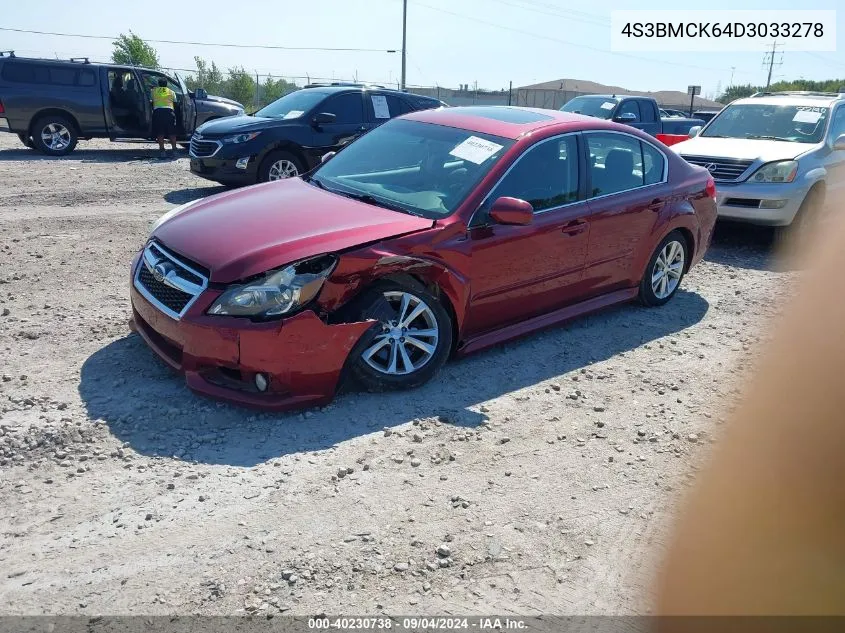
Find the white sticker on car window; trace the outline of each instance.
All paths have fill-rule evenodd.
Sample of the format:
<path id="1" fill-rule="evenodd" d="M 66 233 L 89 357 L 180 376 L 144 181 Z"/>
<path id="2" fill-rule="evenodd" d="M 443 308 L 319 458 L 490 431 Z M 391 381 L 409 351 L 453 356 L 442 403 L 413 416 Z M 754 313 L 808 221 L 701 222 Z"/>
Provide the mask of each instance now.
<path id="1" fill-rule="evenodd" d="M 603 109 L 607 110 L 611 110 L 616 106 L 616 102 L 605 102 L 600 106 L 602 110 Z"/>
<path id="2" fill-rule="evenodd" d="M 499 151 L 503 146 L 493 142 L 475 136 L 471 136 L 465 140 L 448 153 L 456 157 L 479 165 Z"/>
<path id="3" fill-rule="evenodd" d="M 283 119 L 292 119 L 297 118 L 303 115 L 304 111 L 295 110 L 291 110 L 291 111 L 284 115 Z"/>
<path id="4" fill-rule="evenodd" d="M 384 95 L 372 95 L 372 102 L 374 110 L 374 116 L 378 119 L 389 119 L 391 117 L 387 100 Z"/>
<path id="5" fill-rule="evenodd" d="M 823 113 L 821 112 L 805 110 L 798 110 L 793 118 L 794 122 L 808 123 L 812 124 L 817 123 L 820 118 L 822 117 Z"/>

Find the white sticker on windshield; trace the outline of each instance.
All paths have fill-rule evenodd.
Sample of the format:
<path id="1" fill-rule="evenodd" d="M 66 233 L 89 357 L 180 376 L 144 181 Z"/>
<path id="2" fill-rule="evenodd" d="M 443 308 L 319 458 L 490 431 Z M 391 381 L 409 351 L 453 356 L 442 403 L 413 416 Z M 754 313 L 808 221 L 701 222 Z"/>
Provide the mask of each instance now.
<path id="1" fill-rule="evenodd" d="M 616 106 L 616 102 L 605 102 L 600 106 L 602 110 L 603 109 L 607 110 L 611 110 Z"/>
<path id="2" fill-rule="evenodd" d="M 390 113 L 388 103 L 386 97 L 382 95 L 373 95 L 371 97 L 374 110 L 374 116 L 378 119 L 390 119 Z"/>
<path id="3" fill-rule="evenodd" d="M 285 114 L 283 118 L 284 119 L 292 119 L 300 117 L 305 112 L 303 111 L 296 110 L 292 110 Z"/>
<path id="4" fill-rule="evenodd" d="M 812 124 L 817 123 L 820 118 L 822 117 L 823 113 L 821 112 L 805 110 L 798 110 L 793 118 L 794 122 L 808 123 Z"/>
<path id="5" fill-rule="evenodd" d="M 449 154 L 463 160 L 467 160 L 476 164 L 481 164 L 500 150 L 503 146 L 475 136 L 471 136 L 464 141 L 456 146 Z"/>

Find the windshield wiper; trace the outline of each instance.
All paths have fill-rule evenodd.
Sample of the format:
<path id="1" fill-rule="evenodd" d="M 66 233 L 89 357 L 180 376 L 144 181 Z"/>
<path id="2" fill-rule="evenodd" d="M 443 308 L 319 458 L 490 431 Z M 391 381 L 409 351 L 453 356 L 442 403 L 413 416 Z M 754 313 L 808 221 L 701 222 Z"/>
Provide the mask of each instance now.
<path id="1" fill-rule="evenodd" d="M 750 139 L 769 140 L 774 140 L 791 142 L 795 142 L 795 140 L 790 138 L 768 135 L 749 135 L 744 138 Z"/>
<path id="2" fill-rule="evenodd" d="M 412 211 L 401 205 L 378 198 L 370 194 L 356 193 L 338 190 L 330 190 L 333 192 L 365 203 L 400 212 L 420 217 L 424 217 L 417 213 Z"/>
<path id="3" fill-rule="evenodd" d="M 725 135 L 717 134 L 703 134 L 702 137 L 709 138 L 732 138 Z"/>

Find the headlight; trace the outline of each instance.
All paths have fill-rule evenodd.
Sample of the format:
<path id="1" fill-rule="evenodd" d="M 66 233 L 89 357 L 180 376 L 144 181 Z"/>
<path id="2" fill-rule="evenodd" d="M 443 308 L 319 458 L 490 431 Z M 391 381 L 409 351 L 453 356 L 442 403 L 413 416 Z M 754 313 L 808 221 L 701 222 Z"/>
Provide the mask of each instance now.
<path id="1" fill-rule="evenodd" d="M 336 265 L 337 257 L 330 255 L 324 255 L 292 264 L 284 268 L 271 271 L 265 274 L 263 278 L 244 284 L 233 286 L 220 295 L 208 311 L 208 314 L 265 318 L 277 317 L 294 311 L 304 306 L 316 297 L 325 281 Z"/>
<path id="2" fill-rule="evenodd" d="M 181 205 L 170 210 L 157 219 L 152 225 L 150 229 L 150 235 L 158 228 L 167 221 L 176 215 L 180 213 L 201 200 L 200 198 Z"/>
<path id="3" fill-rule="evenodd" d="M 256 132 L 244 133 L 225 137 L 220 140 L 224 145 L 233 144 L 239 144 L 247 142 L 257 137 L 261 132 L 256 130 Z"/>
<path id="4" fill-rule="evenodd" d="M 798 162 L 793 160 L 788 160 L 765 164 L 756 171 L 749 179 L 750 182 L 761 183 L 788 183 L 793 182 L 797 173 L 798 166 Z"/>

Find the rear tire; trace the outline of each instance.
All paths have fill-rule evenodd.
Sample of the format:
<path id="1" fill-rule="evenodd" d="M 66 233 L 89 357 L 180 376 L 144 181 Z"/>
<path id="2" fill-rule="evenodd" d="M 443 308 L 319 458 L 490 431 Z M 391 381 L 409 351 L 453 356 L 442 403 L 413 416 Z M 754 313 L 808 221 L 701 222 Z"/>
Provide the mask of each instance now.
<path id="1" fill-rule="evenodd" d="M 686 240 L 679 230 L 672 232 L 663 239 L 655 250 L 647 266 L 640 285 L 639 298 L 642 304 L 648 306 L 660 306 L 668 302 L 676 293 L 684 276 L 689 259 L 688 246 Z"/>
<path id="2" fill-rule="evenodd" d="M 23 145 L 31 149 L 35 149 L 34 143 L 31 137 L 27 134 L 18 134 L 17 136 Z"/>
<path id="3" fill-rule="evenodd" d="M 398 283 L 390 281 L 378 283 L 363 293 L 350 307 L 349 316 L 357 320 L 375 319 L 379 322 L 364 335 L 350 353 L 348 366 L 351 374 L 364 389 L 373 392 L 414 388 L 422 385 L 434 377 L 447 360 L 451 349 L 453 333 L 452 321 L 440 301 L 418 283 Z"/>
<path id="4" fill-rule="evenodd" d="M 266 182 L 280 180 L 298 176 L 305 172 L 304 166 L 298 157 L 288 151 L 278 150 L 269 153 L 262 162 L 258 174 L 258 182 Z"/>
<path id="5" fill-rule="evenodd" d="M 67 118 L 61 115 L 48 115 L 37 119 L 32 128 L 32 137 L 36 149 L 44 154 L 52 156 L 62 156 L 71 152 L 77 146 L 78 136 L 74 124 Z"/>

